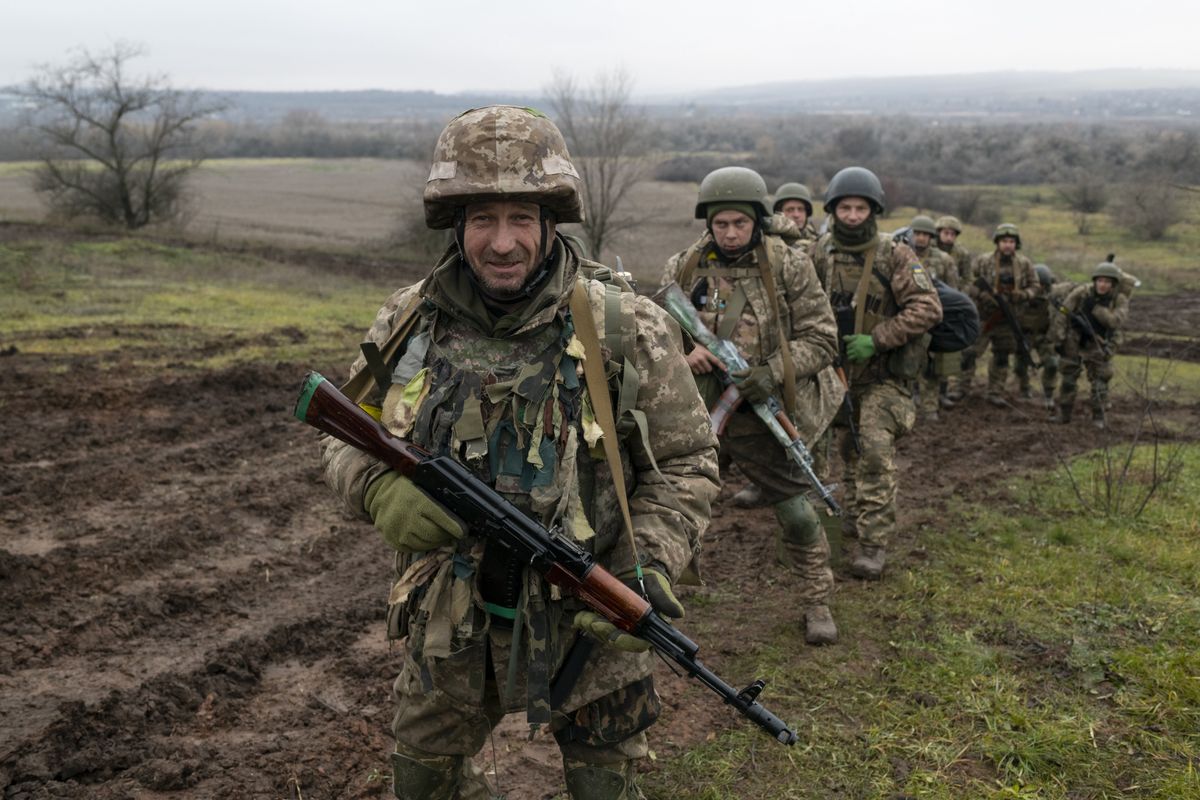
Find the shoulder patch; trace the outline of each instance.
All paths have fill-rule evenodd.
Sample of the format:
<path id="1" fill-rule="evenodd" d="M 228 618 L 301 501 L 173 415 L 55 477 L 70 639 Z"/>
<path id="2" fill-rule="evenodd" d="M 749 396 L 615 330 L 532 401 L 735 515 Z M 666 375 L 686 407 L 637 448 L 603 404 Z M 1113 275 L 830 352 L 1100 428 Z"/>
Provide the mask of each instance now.
<path id="1" fill-rule="evenodd" d="M 924 290 L 933 290 L 933 285 L 928 274 L 924 269 L 919 262 L 914 262 L 910 264 L 910 269 L 913 275 L 914 281 L 918 287 Z"/>

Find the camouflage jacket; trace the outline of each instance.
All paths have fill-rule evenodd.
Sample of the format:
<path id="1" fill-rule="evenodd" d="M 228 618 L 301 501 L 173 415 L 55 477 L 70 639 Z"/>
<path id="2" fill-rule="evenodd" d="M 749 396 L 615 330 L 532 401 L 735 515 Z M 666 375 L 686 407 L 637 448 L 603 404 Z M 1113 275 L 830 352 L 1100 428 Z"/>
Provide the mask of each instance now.
<path id="1" fill-rule="evenodd" d="M 379 345 L 388 340 L 413 298 L 422 297 L 421 320 L 402 357 L 392 360 L 393 382 L 384 397 L 373 397 L 389 430 L 433 449 L 448 452 L 528 514 L 574 538 L 612 572 L 619 573 L 640 562 L 657 562 L 677 581 L 692 564 L 718 488 L 715 439 L 682 353 L 679 326 L 647 298 L 620 292 L 620 318 L 633 321 L 625 338 L 629 360 L 640 376 L 635 407 L 645 415 L 647 440 L 635 434 L 622 437 L 619 443 L 638 553 L 631 552 L 582 372 L 583 352 L 568 305 L 581 271 L 598 266 L 581 260 L 559 240 L 555 246 L 556 269 L 519 317 L 481 326 L 475 291 L 454 247 L 424 281 L 393 293 L 380 310 L 366 338 Z M 488 571 L 486 542 L 469 533 L 456 545 L 413 556 L 393 590 L 391 605 L 408 604 L 410 655 L 415 648 L 434 685 L 463 672 L 452 668 L 488 626 L 479 578 Z M 523 580 L 530 683 L 527 693 L 530 721 L 544 721 L 548 713 L 546 682 L 573 639 L 570 621 L 582 606 L 527 570 Z M 564 707 L 572 709 L 647 675 L 653 663 L 648 653 L 633 655 L 602 646 L 596 650 Z M 367 519 L 363 498 L 370 482 L 387 468 L 356 449 L 327 437 L 322 442 L 326 481 L 355 515 Z M 601 342 L 605 342 L 607 288 L 594 280 L 583 280 Z M 602 345 L 612 381 L 622 378 L 607 347 Z M 482 685 L 481 662 L 469 668 L 471 686 Z M 361 355 L 350 370 L 354 375 L 366 366 Z"/>
<path id="2" fill-rule="evenodd" d="M 794 366 L 796 406 L 794 422 L 803 440 L 810 443 L 827 427 L 842 400 L 843 389 L 832 366 L 837 352 L 837 330 L 828 299 L 817 278 L 808 255 L 786 245 L 779 237 L 764 235 L 762 245 L 729 264 L 722 259 L 708 232 L 689 248 L 671 257 L 665 266 L 663 283 L 678 282 L 690 261 L 694 263 L 683 289 L 692 299 L 704 324 L 721 337 L 733 342 L 750 365 L 767 364 L 780 387 L 785 379 L 784 346 Z M 765 256 L 775 285 L 776 296 L 774 304 L 763 281 L 760 259 Z M 779 321 L 774 312 L 776 304 L 783 319 Z"/>
<path id="3" fill-rule="evenodd" d="M 816 271 L 835 308 L 850 309 L 853 325 L 843 324 L 841 333 L 871 334 L 877 352 L 869 361 L 851 366 L 849 372 L 852 383 L 875 382 L 889 378 L 909 380 L 914 376 L 901 374 L 894 366 L 890 351 L 917 349 L 911 360 L 921 366 L 926 362 L 922 337 L 941 320 L 942 308 L 935 288 L 912 250 L 904 243 L 893 242 L 888 234 L 880 234 L 872 260 L 870 276 L 863 277 L 867 256 L 843 251 L 838 248 L 832 233 L 827 232 L 812 245 L 811 252 Z M 864 305 L 858 306 L 859 284 L 864 281 Z"/>
<path id="4" fill-rule="evenodd" d="M 1092 283 L 1086 283 L 1074 287 L 1063 302 L 1067 313 L 1053 314 L 1051 335 L 1054 341 L 1063 343 L 1070 334 L 1079 337 L 1084 348 L 1090 347 L 1090 342 L 1082 341 L 1083 332 L 1071 322 L 1070 315 L 1080 314 L 1088 318 L 1097 334 L 1109 342 L 1118 342 L 1120 331 L 1127 321 L 1129 312 L 1129 298 L 1115 289 L 1103 297 L 1097 294 Z"/>
<path id="5" fill-rule="evenodd" d="M 786 244 L 794 248 L 806 249 L 809 242 L 814 241 L 817 237 L 817 233 L 810 219 L 806 221 L 805 225 L 801 228 L 792 220 L 781 213 L 776 213 L 764 220 L 763 229 L 764 233 L 782 238 Z"/>
<path id="6" fill-rule="evenodd" d="M 957 289 L 961 288 L 960 278 L 957 266 L 953 259 L 943 251 L 933 245 L 928 245 L 923 253 L 913 249 L 923 267 L 930 276 L 939 280 L 951 287 Z"/>
<path id="7" fill-rule="evenodd" d="M 1061 304 L 1076 286 L 1072 281 L 1056 281 L 1048 290 L 1044 290 L 1042 294 L 1025 304 L 1018 313 L 1018 318 L 1022 328 L 1034 337 L 1035 341 L 1050 335 L 1054 316 L 1062 316 L 1057 312 L 1056 303 Z"/>
<path id="8" fill-rule="evenodd" d="M 943 250 L 936 242 L 933 246 L 950 257 L 954 262 L 959 280 L 958 289 L 963 290 L 973 282 L 975 277 L 971 254 L 966 248 L 956 243 L 948 250 Z"/>
<path id="9" fill-rule="evenodd" d="M 1005 287 L 1012 287 L 1008 297 L 1018 313 L 1024 304 L 1041 294 L 1041 286 L 1032 261 L 1018 252 L 1010 259 L 1002 258 L 997 250 L 992 253 L 978 256 L 974 261 L 973 268 L 974 279 L 984 278 L 996 292 Z M 998 307 L 991 295 L 979 289 L 973 280 L 966 288 L 966 292 L 975 302 L 980 311 L 981 319 L 995 312 Z"/>

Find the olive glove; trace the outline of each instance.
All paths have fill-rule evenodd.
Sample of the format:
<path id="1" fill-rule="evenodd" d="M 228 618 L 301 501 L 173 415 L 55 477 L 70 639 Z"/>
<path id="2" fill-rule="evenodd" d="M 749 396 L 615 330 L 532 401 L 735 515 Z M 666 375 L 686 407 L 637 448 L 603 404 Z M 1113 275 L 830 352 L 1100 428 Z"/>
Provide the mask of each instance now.
<path id="1" fill-rule="evenodd" d="M 764 364 L 731 373 L 737 384 L 740 395 L 752 403 L 763 403 L 774 394 L 776 389 L 776 382 L 769 366 Z"/>
<path id="2" fill-rule="evenodd" d="M 876 352 L 875 345 L 872 337 L 867 334 L 854 334 L 843 336 L 843 340 L 846 344 L 846 351 L 848 360 L 853 363 L 864 362 L 871 358 Z"/>
<path id="3" fill-rule="evenodd" d="M 400 552 L 411 553 L 432 550 L 451 543 L 465 535 L 467 529 L 460 520 L 440 506 L 407 478 L 394 470 L 382 474 L 368 486 L 364 506 L 387 543 Z"/>
<path id="4" fill-rule="evenodd" d="M 622 631 L 602 616 L 592 611 L 581 611 L 574 617 L 574 625 L 607 645 L 626 652 L 645 652 L 651 645 L 644 640 Z M 684 609 L 672 591 L 670 580 L 661 566 L 645 566 L 642 571 L 647 599 L 655 610 L 667 618 L 678 619 L 683 617 Z M 638 584 L 635 570 L 631 569 L 616 576 L 640 594 L 641 588 Z"/>

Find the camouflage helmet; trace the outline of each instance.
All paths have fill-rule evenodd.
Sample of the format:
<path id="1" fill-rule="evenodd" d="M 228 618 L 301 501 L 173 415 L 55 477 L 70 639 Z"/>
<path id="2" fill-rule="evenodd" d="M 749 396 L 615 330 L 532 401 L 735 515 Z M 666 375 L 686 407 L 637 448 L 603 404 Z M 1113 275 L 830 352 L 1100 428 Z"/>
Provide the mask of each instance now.
<path id="1" fill-rule="evenodd" d="M 515 106 L 496 105 L 469 110 L 450 121 L 440 135 L 434 149 L 431 170 L 423 194 L 426 222 L 433 230 L 453 227 L 456 210 L 470 203 L 492 200 L 507 200 L 532 202 L 549 209 L 557 222 L 580 222 L 583 218 L 580 178 L 571 160 L 562 134 L 550 119 L 536 110 Z"/>
<path id="2" fill-rule="evenodd" d="M 1039 263 L 1035 265 L 1035 271 L 1039 281 L 1042 285 L 1047 287 L 1053 285 L 1056 279 L 1052 271 L 1049 266 L 1043 263 Z"/>
<path id="3" fill-rule="evenodd" d="M 832 213 L 838 200 L 847 197 L 862 197 L 870 202 L 873 212 L 878 215 L 884 214 L 886 206 L 884 190 L 878 177 L 866 168 L 854 166 L 844 168 L 836 173 L 831 180 L 825 192 L 824 210 L 828 213 Z"/>
<path id="4" fill-rule="evenodd" d="M 960 221 L 955 217 L 951 215 L 945 215 L 938 218 L 934 226 L 939 230 L 947 228 L 952 230 L 961 235 L 963 229 Z"/>
<path id="5" fill-rule="evenodd" d="M 1091 278 L 1093 280 L 1097 278 L 1104 277 L 1112 279 L 1115 285 L 1119 285 L 1123 276 L 1121 270 L 1112 262 L 1105 261 L 1098 264 L 1092 271 Z"/>
<path id="6" fill-rule="evenodd" d="M 781 204 L 789 200 L 797 200 L 803 202 L 807 210 L 807 215 L 811 216 L 813 211 L 812 196 L 808 187 L 802 183 L 790 182 L 779 186 L 774 195 L 773 211 L 779 212 Z"/>
<path id="7" fill-rule="evenodd" d="M 926 215 L 917 215 L 911 221 L 909 226 L 910 232 L 923 232 L 935 237 L 937 230 L 934 220 L 930 217 Z"/>
<path id="8" fill-rule="evenodd" d="M 1021 246 L 1021 240 L 1018 227 L 1010 223 L 1000 223 L 994 231 L 992 239 L 994 243 L 999 241 L 1000 238 L 1007 237 L 1015 238 L 1018 250 Z"/>
<path id="9" fill-rule="evenodd" d="M 711 203 L 744 203 L 755 207 L 761 218 L 769 217 L 767 187 L 763 178 L 754 170 L 739 166 L 729 166 L 714 170 L 703 178 L 699 187 L 698 200 L 695 209 L 695 219 L 707 219 L 707 205 Z"/>

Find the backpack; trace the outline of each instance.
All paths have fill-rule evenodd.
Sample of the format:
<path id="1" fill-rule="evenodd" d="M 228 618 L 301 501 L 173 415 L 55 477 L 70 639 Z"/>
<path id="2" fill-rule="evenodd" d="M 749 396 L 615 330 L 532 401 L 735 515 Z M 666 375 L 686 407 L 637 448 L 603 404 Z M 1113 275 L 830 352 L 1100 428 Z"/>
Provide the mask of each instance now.
<path id="1" fill-rule="evenodd" d="M 971 346 L 976 340 L 980 331 L 980 322 L 978 312 L 974 303 L 966 294 L 955 289 L 935 278 L 933 282 L 938 294 L 943 310 L 942 320 L 929 331 L 931 338 L 928 349 L 932 352 L 958 352 Z"/>

